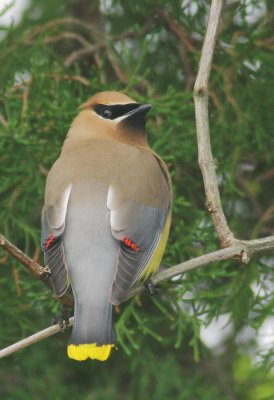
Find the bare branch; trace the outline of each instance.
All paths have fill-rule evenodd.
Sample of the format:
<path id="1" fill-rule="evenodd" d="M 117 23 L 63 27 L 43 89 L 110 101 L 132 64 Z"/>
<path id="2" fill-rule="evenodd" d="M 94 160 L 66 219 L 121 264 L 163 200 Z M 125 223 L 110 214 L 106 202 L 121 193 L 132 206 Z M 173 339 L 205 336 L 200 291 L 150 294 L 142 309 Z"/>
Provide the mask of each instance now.
<path id="1" fill-rule="evenodd" d="M 21 114 L 23 118 L 26 114 L 28 109 L 28 101 L 29 99 L 30 89 L 32 82 L 32 77 L 29 78 L 29 79 L 25 81 L 26 85 L 26 87 L 23 93 L 22 99 L 23 101 L 22 107 L 22 111 Z"/>
<path id="2" fill-rule="evenodd" d="M 267 208 L 267 209 L 262 215 L 260 219 L 262 223 L 268 222 L 268 221 L 273 219 L 274 209 L 274 205 L 272 204 L 271 206 Z"/>
<path id="3" fill-rule="evenodd" d="M 56 333 L 60 332 L 61 328 L 58 324 L 49 327 L 24 339 L 1 350 L 0 351 L 0 358 L 3 358 L 15 352 L 35 343 L 44 339 Z M 69 321 L 69 326 L 72 326 L 73 322 L 73 316 Z"/>
<path id="4" fill-rule="evenodd" d="M 6 129 L 8 127 L 8 123 L 4 116 L 0 113 L 0 122 Z"/>
<path id="5" fill-rule="evenodd" d="M 94 28 L 92 24 L 89 24 L 79 19 L 68 17 L 64 17 L 66 18 L 62 18 L 51 21 L 41 26 L 39 26 L 35 29 L 31 31 L 29 35 L 26 37 L 25 42 L 27 44 L 32 44 L 35 39 L 37 35 L 48 30 L 52 30 L 64 25 L 70 26 L 71 25 L 77 26 L 85 30 L 86 31 L 91 32 L 93 36 L 99 39 L 103 38 L 103 35 L 95 28 Z"/>
<path id="6" fill-rule="evenodd" d="M 253 194 L 244 178 L 244 175 L 242 171 L 240 169 L 236 175 L 236 180 L 237 182 L 244 192 L 247 198 L 250 202 L 257 216 L 261 216 L 259 215 L 263 212 L 262 211 L 260 203 Z"/>
<path id="7" fill-rule="evenodd" d="M 64 40 L 75 40 L 83 46 L 82 48 L 74 51 L 67 56 L 64 63 L 66 67 L 69 67 L 76 62 L 81 59 L 96 52 L 97 50 L 104 49 L 110 50 L 110 46 L 112 43 L 122 41 L 126 39 L 134 39 L 144 35 L 151 31 L 155 22 L 154 16 L 150 16 L 139 31 L 128 31 L 114 36 L 110 36 L 103 33 L 94 28 L 92 24 L 88 24 L 76 18 L 63 18 L 48 22 L 44 25 L 40 26 L 29 33 L 25 39 L 25 43 L 28 45 L 32 45 L 37 35 L 48 30 L 51 31 L 59 29 L 60 26 L 77 26 L 81 28 L 86 32 L 88 31 L 91 36 L 94 43 L 90 42 L 81 35 L 70 31 L 58 33 L 58 35 L 48 36 L 44 39 L 44 43 L 49 44 Z M 123 76 L 123 74 L 117 69 L 121 67 L 115 65 L 115 74 Z M 110 61 L 112 64 L 113 60 L 113 56 Z M 124 77 L 124 82 L 127 82 Z"/>
<path id="8" fill-rule="evenodd" d="M 47 267 L 43 267 L 39 264 L 29 257 L 10 242 L 0 233 L 0 246 L 14 258 L 27 268 L 27 269 L 35 278 L 43 281 L 49 289 L 53 290 L 50 280 L 50 271 Z M 70 307 L 74 306 L 73 305 L 73 299 L 67 294 L 59 298 L 56 297 L 60 302 Z"/>
<path id="9" fill-rule="evenodd" d="M 45 44 L 54 43 L 64 40 L 74 40 L 79 42 L 84 47 L 88 47 L 92 44 L 82 36 L 78 34 L 71 32 L 64 32 L 54 36 L 49 36 L 44 39 L 44 42 Z"/>
<path id="10" fill-rule="evenodd" d="M 49 76 L 53 79 L 57 81 L 59 81 L 63 79 L 65 80 L 74 81 L 78 82 L 84 86 L 88 87 L 90 86 L 90 82 L 85 78 L 79 75 L 72 75 L 64 74 L 60 75 L 56 74 L 49 74 Z"/>
<path id="11" fill-rule="evenodd" d="M 256 178 L 260 182 L 264 182 L 268 180 L 273 178 L 274 176 L 274 168 L 271 168 Z"/>
<path id="12" fill-rule="evenodd" d="M 14 245 L 10 242 L 2 235 L 0 233 L 0 246 L 6 251 L 15 259 L 17 260 L 29 270 L 34 277 L 40 280 L 43 280 L 48 278 L 49 272 L 48 270 L 44 268 L 29 257 L 20 250 Z"/>
<path id="13" fill-rule="evenodd" d="M 88 47 L 81 48 L 80 50 L 76 50 L 67 56 L 64 62 L 65 67 L 69 67 L 82 58 L 93 53 L 98 50 L 106 47 L 106 44 L 102 43 L 95 45 L 91 45 Z"/>
<path id="14" fill-rule="evenodd" d="M 274 250 L 274 236 L 260 239 L 248 241 L 238 241 L 229 247 L 197 257 L 160 272 L 156 274 L 151 278 L 153 283 L 155 286 L 167 280 L 180 275 L 186 272 L 199 268 L 204 267 L 210 264 L 230 259 L 238 259 L 247 264 L 252 256 L 263 251 Z M 5 357 L 23 348 L 35 343 L 61 331 L 60 325 L 54 325 L 14 344 L 0 351 L 0 358 Z M 140 284 L 131 290 L 125 300 L 126 301 L 140 293 L 144 290 L 144 286 Z M 69 326 L 72 326 L 74 322 L 74 318 L 72 316 L 69 321 Z"/>
<path id="15" fill-rule="evenodd" d="M 215 169 L 216 167 L 212 154 L 210 140 L 208 114 L 208 84 L 217 32 L 222 6 L 222 0 L 212 0 L 208 25 L 201 56 L 198 73 L 194 88 L 194 94 L 198 147 L 198 155 L 199 163 L 203 177 L 206 196 L 206 206 L 211 216 L 222 247 L 230 246 L 235 240 L 233 234 L 230 230 L 228 225 L 222 208 L 218 186 L 217 178 Z"/>
<path id="16" fill-rule="evenodd" d="M 186 90 L 191 90 L 195 79 L 195 77 L 192 64 L 188 55 L 188 51 L 194 53 L 197 51 L 192 43 L 193 39 L 189 37 L 189 36 L 180 26 L 177 21 L 170 16 L 163 10 L 158 10 L 158 14 L 162 19 L 170 31 L 178 38 L 179 44 L 178 51 L 182 61 L 186 76 Z"/>
<path id="17" fill-rule="evenodd" d="M 232 246 L 203 255 L 184 262 L 160 272 L 154 275 L 151 279 L 154 285 L 157 285 L 167 280 L 191 270 L 199 268 L 213 263 L 230 259 L 237 259 L 244 263 L 248 263 L 252 256 L 263 251 L 266 251 L 274 249 L 274 236 L 248 241 L 237 241 Z M 138 285 L 130 291 L 126 299 L 127 300 L 143 290 L 144 290 L 143 285 Z"/>
<path id="18" fill-rule="evenodd" d="M 114 72 L 119 80 L 125 84 L 127 84 L 128 80 L 128 76 L 126 74 L 122 69 L 117 61 L 117 57 L 115 53 L 109 45 L 107 48 L 106 46 L 106 54 L 109 61 L 112 67 Z"/>
<path id="19" fill-rule="evenodd" d="M 158 14 L 167 25 L 170 30 L 174 33 L 179 40 L 184 46 L 187 50 L 193 53 L 196 53 L 196 49 L 194 45 L 193 46 L 194 39 L 189 36 L 182 28 L 175 19 L 174 19 L 164 11 L 160 9 L 156 12 L 158 12 Z"/>
<path id="20" fill-rule="evenodd" d="M 38 164 L 38 169 L 41 174 L 46 177 L 47 177 L 49 171 L 48 170 L 43 164 Z"/>
<path id="21" fill-rule="evenodd" d="M 69 67 L 81 59 L 96 52 L 98 50 L 105 49 L 110 50 L 110 45 L 116 42 L 123 41 L 127 39 L 137 39 L 138 37 L 146 35 L 152 29 L 154 22 L 154 18 L 149 18 L 140 31 L 132 31 L 124 32 L 115 36 L 100 36 L 100 41 L 95 44 L 88 44 L 90 45 L 85 47 L 74 51 L 66 57 L 64 64 L 67 67 Z M 123 77 L 122 81 L 127 83 L 127 78 Z M 111 58 L 110 62 L 113 60 Z M 118 77 L 119 71 L 117 75 Z"/>

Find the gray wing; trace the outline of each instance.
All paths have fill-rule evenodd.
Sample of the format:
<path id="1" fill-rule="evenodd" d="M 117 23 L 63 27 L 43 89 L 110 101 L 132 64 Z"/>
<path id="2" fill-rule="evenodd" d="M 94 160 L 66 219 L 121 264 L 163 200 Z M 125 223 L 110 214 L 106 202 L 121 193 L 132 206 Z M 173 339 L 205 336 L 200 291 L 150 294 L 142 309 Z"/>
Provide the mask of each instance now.
<path id="1" fill-rule="evenodd" d="M 171 194 L 170 184 L 162 170 L 162 166 L 156 162 L 149 172 L 148 176 L 142 178 L 136 186 L 136 193 L 130 198 L 137 198 L 138 202 L 127 199 L 127 191 L 130 190 L 132 195 L 132 182 L 128 183 L 129 188 L 125 187 L 121 191 L 118 186 L 110 187 L 107 204 L 110 211 L 110 221 L 112 233 L 115 238 L 120 241 L 120 247 L 118 255 L 116 271 L 111 290 L 111 303 L 116 304 L 121 303 L 130 289 L 139 279 L 143 279 L 156 271 L 160 263 L 167 239 L 170 224 Z M 155 204 L 155 208 L 150 201 L 150 205 L 145 204 L 147 198 L 154 192 Z"/>
<path id="2" fill-rule="evenodd" d="M 65 227 L 65 221 L 67 206 L 71 188 L 71 185 L 61 194 L 56 203 L 48 206 L 45 206 L 42 214 L 41 227 L 41 246 L 44 253 L 44 264 L 49 267 L 51 273 L 50 278 L 56 296 L 59 297 L 63 296 L 69 287 L 68 272 L 66 263 L 62 238 Z"/>
<path id="3" fill-rule="evenodd" d="M 155 272 L 159 265 L 152 266 L 146 275 L 146 271 L 157 252 L 158 247 L 161 242 L 161 238 L 165 227 L 167 223 L 167 219 L 169 212 L 169 208 L 154 208 L 142 205 L 139 208 L 137 221 L 133 225 L 121 230 L 116 230 L 112 229 L 113 236 L 120 240 L 120 247 L 118 255 L 116 272 L 111 291 L 111 300 L 113 304 L 118 304 L 122 302 L 125 296 L 130 289 L 138 280 L 144 276 L 149 276 L 149 274 Z M 165 248 L 166 241 L 162 244 Z"/>

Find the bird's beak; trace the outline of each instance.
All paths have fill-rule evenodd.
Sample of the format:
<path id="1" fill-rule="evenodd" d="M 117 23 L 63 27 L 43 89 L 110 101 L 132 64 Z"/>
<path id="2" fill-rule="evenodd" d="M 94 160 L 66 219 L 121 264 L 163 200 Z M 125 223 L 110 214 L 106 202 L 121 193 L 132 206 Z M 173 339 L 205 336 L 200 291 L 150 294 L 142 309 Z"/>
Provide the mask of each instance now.
<path id="1" fill-rule="evenodd" d="M 126 129 L 129 129 L 138 132 L 145 132 L 145 116 L 147 112 L 151 109 L 152 105 L 148 104 L 140 104 L 136 103 L 132 109 L 122 116 L 121 120 L 119 125 L 122 127 L 126 127 Z"/>
<path id="2" fill-rule="evenodd" d="M 125 119 L 129 120 L 132 119 L 143 117 L 144 119 L 144 117 L 148 111 L 152 108 L 152 105 L 150 104 L 138 104 L 138 107 L 135 108 L 124 115 Z"/>

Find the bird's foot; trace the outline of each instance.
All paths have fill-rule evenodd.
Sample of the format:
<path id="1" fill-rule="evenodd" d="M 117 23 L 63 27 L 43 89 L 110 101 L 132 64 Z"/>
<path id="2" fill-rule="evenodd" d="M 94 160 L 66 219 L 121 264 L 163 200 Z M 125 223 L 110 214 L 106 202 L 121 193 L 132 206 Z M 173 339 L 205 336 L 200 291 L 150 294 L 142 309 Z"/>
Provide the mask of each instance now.
<path id="1" fill-rule="evenodd" d="M 151 296 L 156 295 L 158 291 L 157 292 L 157 288 L 154 285 L 151 279 L 150 278 L 145 281 L 144 282 L 145 291 Z"/>
<path id="2" fill-rule="evenodd" d="M 69 327 L 69 319 L 71 315 L 72 317 L 71 309 L 67 306 L 63 304 L 62 305 L 62 306 L 59 314 L 54 317 L 52 321 L 52 324 L 57 324 L 59 325 L 62 332 L 65 332 Z"/>

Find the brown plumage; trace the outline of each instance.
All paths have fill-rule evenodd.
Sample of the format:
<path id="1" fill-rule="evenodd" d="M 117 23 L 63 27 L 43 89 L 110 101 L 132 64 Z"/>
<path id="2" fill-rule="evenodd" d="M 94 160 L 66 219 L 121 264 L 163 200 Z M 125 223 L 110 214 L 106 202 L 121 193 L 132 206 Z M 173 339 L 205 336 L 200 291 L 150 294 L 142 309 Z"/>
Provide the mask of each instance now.
<path id="1" fill-rule="evenodd" d="M 51 267 L 53 284 L 57 295 L 62 295 L 67 289 L 69 275 L 75 298 L 75 323 L 68 351 L 69 357 L 77 359 L 95 358 L 102 360 L 107 359 L 115 342 L 111 321 L 112 305 L 121 303 L 130 289 L 140 278 L 147 276 L 158 268 L 166 244 L 170 223 L 170 214 L 172 197 L 170 180 L 165 163 L 148 147 L 145 129 L 145 115 L 151 106 L 138 104 L 127 96 L 117 92 L 102 92 L 92 97 L 80 107 L 81 111 L 73 122 L 63 146 L 60 158 L 54 164 L 47 179 L 44 211 L 42 221 L 42 245 L 45 251 L 45 262 Z M 55 237 L 48 249 L 45 245 L 51 234 Z"/>

